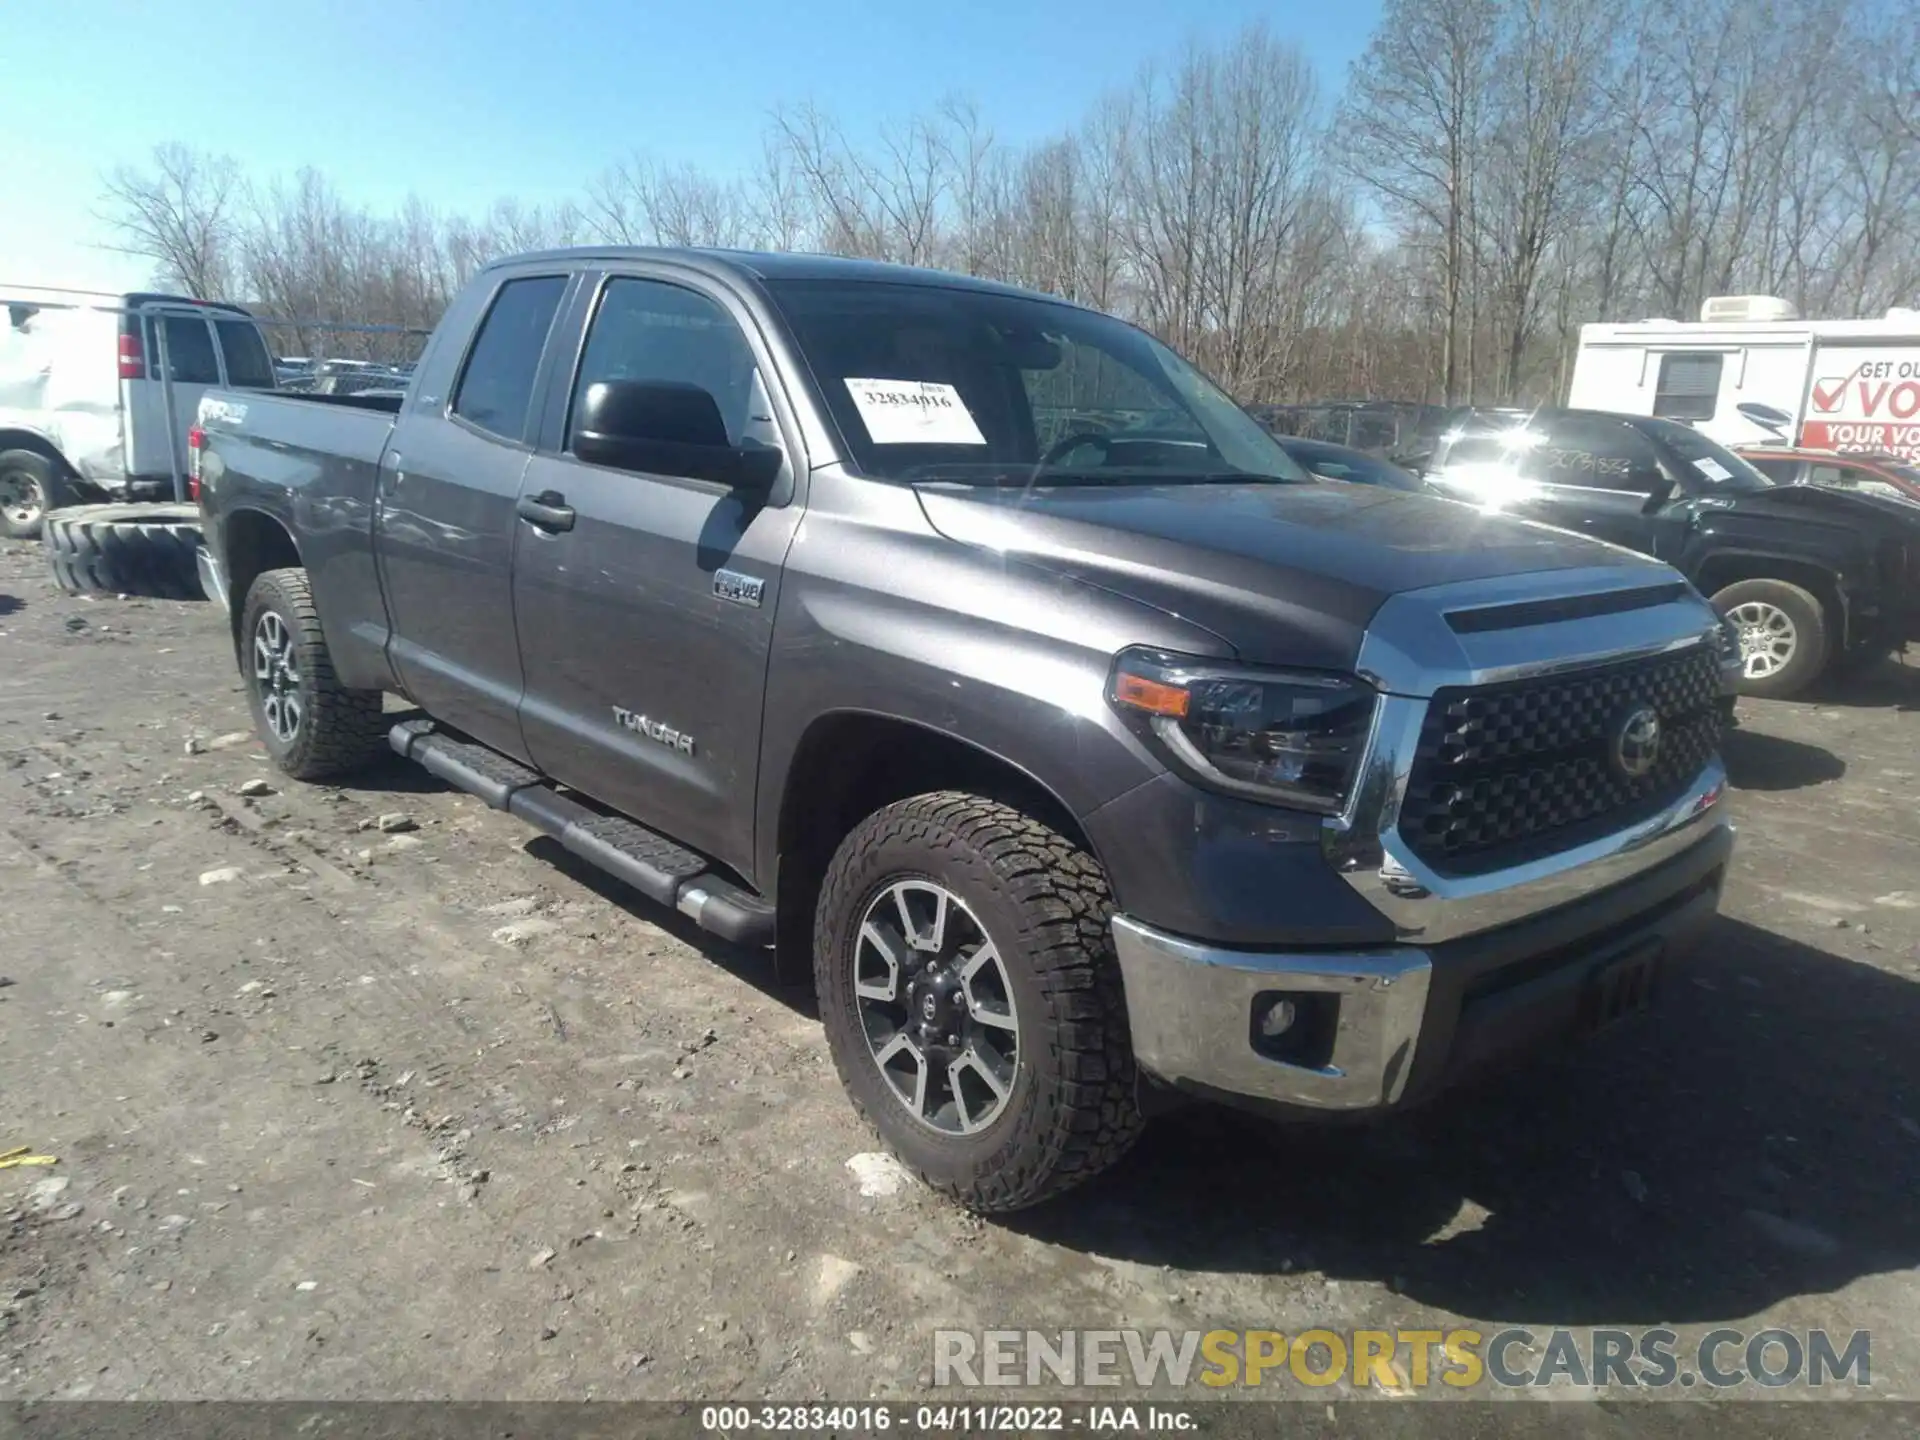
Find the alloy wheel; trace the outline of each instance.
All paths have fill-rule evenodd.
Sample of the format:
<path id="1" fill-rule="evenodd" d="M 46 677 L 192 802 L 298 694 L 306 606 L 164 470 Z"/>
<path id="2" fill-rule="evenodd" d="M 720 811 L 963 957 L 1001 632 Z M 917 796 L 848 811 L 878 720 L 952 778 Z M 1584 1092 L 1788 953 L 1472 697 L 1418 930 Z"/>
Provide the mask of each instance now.
<path id="1" fill-rule="evenodd" d="M 1791 661 L 1798 644 L 1798 632 L 1793 620 L 1783 609 L 1763 601 L 1754 600 L 1744 602 L 1732 608 L 1726 617 L 1738 636 L 1743 673 L 1746 679 L 1762 679 L 1775 675 Z"/>
<path id="2" fill-rule="evenodd" d="M 298 735 L 304 715 L 293 637 L 281 616 L 271 610 L 262 612 L 256 624 L 253 640 L 253 673 L 266 723 L 274 738 L 282 745 L 291 744 Z"/>
<path id="3" fill-rule="evenodd" d="M 971 1135 L 989 1127 L 1007 1110 L 1021 1058 L 1017 1013 L 1006 963 L 993 939 L 961 899 L 932 880 L 910 879 L 888 883 L 869 903 L 856 932 L 853 961 L 855 999 L 872 1058 L 895 1097 L 918 1122 L 947 1135 Z"/>

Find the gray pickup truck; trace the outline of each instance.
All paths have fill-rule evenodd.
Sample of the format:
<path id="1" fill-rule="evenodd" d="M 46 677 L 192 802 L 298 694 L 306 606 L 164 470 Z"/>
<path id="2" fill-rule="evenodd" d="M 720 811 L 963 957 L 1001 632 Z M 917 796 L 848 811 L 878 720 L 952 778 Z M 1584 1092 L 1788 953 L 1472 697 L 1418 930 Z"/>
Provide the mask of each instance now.
<path id="1" fill-rule="evenodd" d="M 829 1046 L 853 1104 L 926 1182 L 982 1211 L 1031 1205 L 1112 1164 L 1155 1110 L 1184 1092 L 1305 1116 L 1370 1114 L 1424 1099 L 1458 1076 L 1632 1012 L 1716 907 L 1732 844 L 1719 757 L 1730 639 L 1701 597 L 1668 566 L 1583 538 L 1428 497 L 1313 479 L 1209 380 L 1136 327 L 1072 304 L 964 277 L 819 257 L 601 248 L 515 257 L 480 273 L 438 326 L 405 397 L 307 397 L 215 390 L 200 405 L 194 451 L 209 593 L 224 597 L 262 742 L 288 775 L 314 780 L 365 765 L 388 745 L 721 936 L 811 968 Z"/>

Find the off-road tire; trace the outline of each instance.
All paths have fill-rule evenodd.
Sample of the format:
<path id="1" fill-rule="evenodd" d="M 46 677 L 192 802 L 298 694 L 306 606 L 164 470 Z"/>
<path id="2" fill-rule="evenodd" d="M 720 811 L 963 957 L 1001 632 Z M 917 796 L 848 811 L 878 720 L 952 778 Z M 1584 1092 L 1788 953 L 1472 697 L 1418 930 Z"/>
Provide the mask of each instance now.
<path id="1" fill-rule="evenodd" d="M 1777 579 L 1752 579 L 1733 583 L 1712 596 L 1712 605 L 1725 617 L 1744 604 L 1759 603 L 1782 611 L 1792 622 L 1796 635 L 1792 656 L 1770 675 L 1751 678 L 1743 676 L 1737 682 L 1738 693 L 1758 698 L 1787 699 L 1806 689 L 1826 671 L 1831 654 L 1831 639 L 1827 615 L 1818 597 L 1799 586 Z"/>
<path id="2" fill-rule="evenodd" d="M 296 780 L 318 780 L 359 770 L 388 753 L 382 691 L 349 689 L 338 682 L 313 600 L 307 574 L 303 569 L 286 568 L 263 572 L 253 582 L 245 598 L 237 641 L 239 662 L 258 736 L 277 767 Z M 292 639 L 303 714 L 291 743 L 282 743 L 265 719 L 261 686 L 254 672 L 254 640 L 262 614 L 270 610 L 279 617 Z"/>
<path id="3" fill-rule="evenodd" d="M 1092 856 L 1041 821 L 1005 804 L 961 791 L 928 793 L 889 805 L 863 820 L 843 841 L 828 867 L 815 914 L 815 976 L 823 1023 L 838 1073 L 856 1108 L 890 1149 L 929 1186 L 977 1212 L 1007 1212 L 1035 1205 L 1093 1177 L 1119 1160 L 1142 1131 L 1124 996 L 1110 931 L 1113 906 L 1105 876 Z M 942 1134 L 917 1121 L 882 1077 L 866 1038 L 853 988 L 855 934 L 868 906 L 885 887 L 902 878 L 930 879 L 961 899 L 993 938 L 1005 963 L 1019 1018 L 1019 1066 L 1005 1111 L 973 1135 Z"/>
<path id="4" fill-rule="evenodd" d="M 113 503 L 72 507 L 48 512 L 42 528 L 42 543 L 55 583 L 66 593 L 124 594 L 163 599 L 204 600 L 195 556 L 202 542 L 200 515 L 195 505 L 176 503 L 151 504 Z"/>
<path id="5" fill-rule="evenodd" d="M 0 533 L 11 539 L 32 540 L 41 536 L 46 512 L 75 504 L 76 497 L 61 466 L 46 456 L 32 450 L 14 449 L 0 453 L 0 500 L 4 500 L 17 488 L 31 493 L 37 501 L 37 513 L 15 515 L 11 506 L 0 505 Z"/>

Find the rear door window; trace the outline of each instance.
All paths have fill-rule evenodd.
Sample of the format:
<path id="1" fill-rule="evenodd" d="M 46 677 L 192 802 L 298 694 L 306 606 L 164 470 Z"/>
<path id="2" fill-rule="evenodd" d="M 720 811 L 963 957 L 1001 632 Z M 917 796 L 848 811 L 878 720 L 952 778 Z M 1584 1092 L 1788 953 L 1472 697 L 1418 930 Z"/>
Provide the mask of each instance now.
<path id="1" fill-rule="evenodd" d="M 525 439 L 535 380 L 549 332 L 567 283 L 565 276 L 545 276 L 507 281 L 495 296 L 467 358 L 451 408 L 453 414 L 494 435 L 517 442 Z"/>
<path id="2" fill-rule="evenodd" d="M 220 379 L 217 359 L 210 329 L 204 320 L 192 316 L 168 315 L 148 322 L 148 357 L 150 378 L 160 378 L 160 346 L 155 332 L 158 326 L 164 326 L 167 360 L 173 381 L 178 384 L 217 385 Z"/>
<path id="3" fill-rule="evenodd" d="M 1779 485 L 1789 485 L 1794 483 L 1800 462 L 1791 459 L 1762 457 L 1749 457 L 1749 463 L 1758 471 L 1768 479 Z"/>
<path id="4" fill-rule="evenodd" d="M 273 388 L 275 380 L 271 359 L 256 327 L 250 322 L 238 319 L 219 319 L 212 322 L 224 357 L 228 385 L 241 388 Z"/>

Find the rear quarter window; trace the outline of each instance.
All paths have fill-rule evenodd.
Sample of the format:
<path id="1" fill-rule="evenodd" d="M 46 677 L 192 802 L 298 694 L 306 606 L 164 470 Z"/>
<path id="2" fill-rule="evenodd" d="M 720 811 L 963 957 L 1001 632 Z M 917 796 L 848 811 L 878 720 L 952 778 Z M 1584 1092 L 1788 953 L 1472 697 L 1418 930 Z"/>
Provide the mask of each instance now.
<path id="1" fill-rule="evenodd" d="M 216 385 L 221 378 L 208 324 L 198 316 L 173 314 L 147 321 L 147 358 L 150 378 L 157 379 L 162 375 L 158 332 L 163 326 L 171 378 L 177 384 Z"/>
<path id="2" fill-rule="evenodd" d="M 242 388 L 274 388 L 275 376 L 270 357 L 257 329 L 251 322 L 238 319 L 214 320 L 214 327 L 224 359 L 228 385 Z"/>

